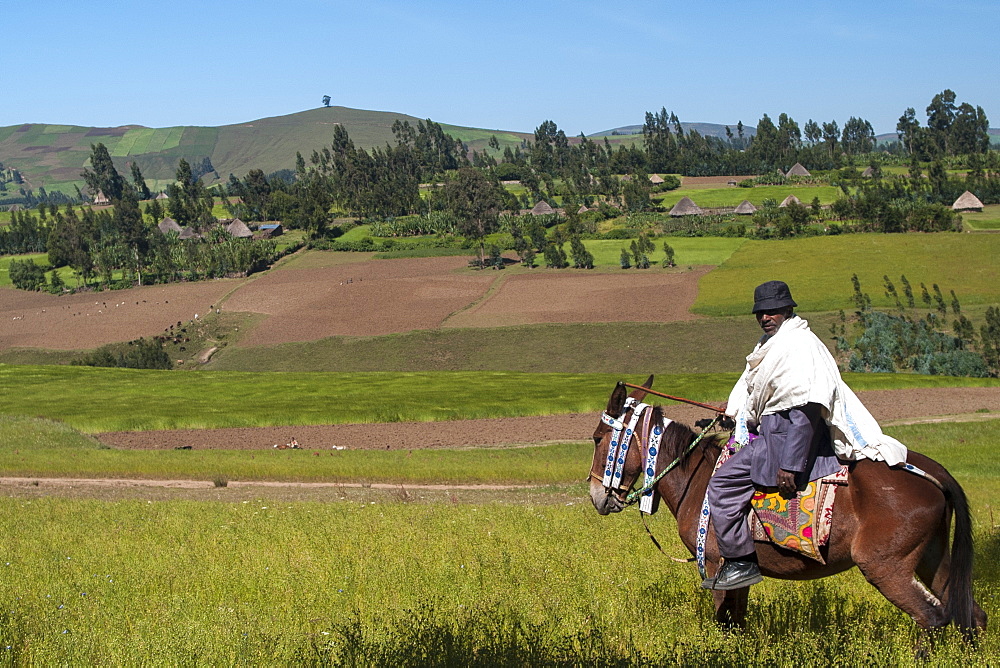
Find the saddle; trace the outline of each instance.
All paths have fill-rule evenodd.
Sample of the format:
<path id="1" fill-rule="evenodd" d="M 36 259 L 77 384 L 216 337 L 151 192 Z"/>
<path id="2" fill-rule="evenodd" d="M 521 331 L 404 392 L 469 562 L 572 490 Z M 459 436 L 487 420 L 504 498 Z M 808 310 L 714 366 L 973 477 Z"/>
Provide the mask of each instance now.
<path id="1" fill-rule="evenodd" d="M 821 563 L 826 563 L 820 549 L 828 543 L 837 488 L 848 483 L 848 468 L 845 464 L 840 470 L 828 476 L 810 482 L 791 499 L 785 498 L 774 488 L 757 489 L 751 500 L 752 511 L 747 518 L 754 541 L 771 542 L 783 548 L 798 552 Z"/>
<path id="2" fill-rule="evenodd" d="M 848 484 L 849 465 L 844 464 L 840 470 L 828 476 L 810 482 L 792 499 L 787 499 L 774 488 L 757 489 L 751 500 L 751 511 L 747 519 L 753 540 L 760 542 L 771 542 L 783 548 L 800 553 L 823 564 L 827 563 L 819 549 L 828 544 L 837 487 Z M 700 571 L 704 573 L 705 543 L 710 515 L 707 489 L 699 519 L 696 557 Z M 735 452 L 729 446 L 733 444 L 732 439 L 722 450 L 712 472 L 719 469 Z"/>

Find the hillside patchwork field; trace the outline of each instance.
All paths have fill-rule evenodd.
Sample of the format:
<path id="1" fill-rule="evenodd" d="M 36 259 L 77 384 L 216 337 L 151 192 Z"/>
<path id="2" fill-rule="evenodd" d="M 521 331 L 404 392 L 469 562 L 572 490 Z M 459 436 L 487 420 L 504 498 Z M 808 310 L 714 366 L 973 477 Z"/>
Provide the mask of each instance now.
<path id="1" fill-rule="evenodd" d="M 486 665 L 720 665 L 853 664 L 898 665 L 912 662 L 913 623 L 854 571 L 816 582 L 769 581 L 754 587 L 748 631 L 727 635 L 712 623 L 711 600 L 692 565 L 671 563 L 651 545 L 632 517 L 601 517 L 591 508 L 585 480 L 594 449 L 589 439 L 615 382 L 657 373 L 655 388 L 701 401 L 723 402 L 760 330 L 749 313 L 749 294 L 762 279 L 786 278 L 820 336 L 851 301 L 849 274 L 855 266 L 878 303 L 881 272 L 953 288 L 978 309 L 996 296 L 991 234 L 829 237 L 779 242 L 677 238 L 678 268 L 475 271 L 463 256 L 382 260 L 366 254 L 302 251 L 249 278 L 53 296 L 0 288 L 0 356 L 65 360 L 73 351 L 170 331 L 170 354 L 185 355 L 191 372 L 0 364 L 0 593 L 0 662 L 12 665 L 268 664 L 301 665 L 466 665 L 476 656 Z M 993 447 L 1000 409 L 1000 380 L 848 373 L 847 379 L 890 434 L 945 464 L 967 490 L 975 521 L 977 598 L 995 619 L 1000 542 L 991 518 L 1000 483 Z M 943 665 L 992 665 L 1000 654 L 998 635 L 987 633 L 973 652 L 950 630 L 936 641 L 931 659 Z M 688 556 L 667 512 L 646 519 L 668 557 Z M 667 416 L 689 424 L 706 410 L 664 401 Z M 636 600 L 648 602 L 651 623 L 633 627 Z M 626 241 L 600 241 L 593 247 L 609 259 Z"/>

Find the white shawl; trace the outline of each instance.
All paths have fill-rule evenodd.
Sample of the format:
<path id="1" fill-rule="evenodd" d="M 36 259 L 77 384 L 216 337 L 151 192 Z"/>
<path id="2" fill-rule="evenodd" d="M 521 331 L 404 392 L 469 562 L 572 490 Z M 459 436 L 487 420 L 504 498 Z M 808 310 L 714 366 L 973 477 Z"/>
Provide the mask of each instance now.
<path id="1" fill-rule="evenodd" d="M 890 466 L 906 462 L 906 447 L 895 439 L 884 434 L 871 414 L 843 381 L 834 359 L 827 348 L 811 330 L 804 319 L 794 315 L 782 323 L 775 335 L 761 342 L 747 358 L 747 366 L 729 397 L 727 412 L 737 418 L 736 440 L 744 444 L 748 438 L 748 423 L 757 424 L 763 415 L 772 414 L 811 402 L 822 406 L 824 419 L 830 428 L 834 451 L 842 459 L 851 460 L 862 459 L 885 460 Z"/>

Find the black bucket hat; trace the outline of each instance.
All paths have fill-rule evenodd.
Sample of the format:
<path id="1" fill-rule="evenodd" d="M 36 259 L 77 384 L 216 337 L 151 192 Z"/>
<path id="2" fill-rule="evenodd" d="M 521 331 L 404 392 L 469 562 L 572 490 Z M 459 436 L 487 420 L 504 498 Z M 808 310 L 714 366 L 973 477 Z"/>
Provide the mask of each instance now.
<path id="1" fill-rule="evenodd" d="M 758 286 L 754 292 L 754 304 L 752 313 L 768 310 L 777 309 L 790 306 L 794 307 L 798 304 L 793 300 L 788 286 L 785 282 L 775 280 L 766 282 Z"/>

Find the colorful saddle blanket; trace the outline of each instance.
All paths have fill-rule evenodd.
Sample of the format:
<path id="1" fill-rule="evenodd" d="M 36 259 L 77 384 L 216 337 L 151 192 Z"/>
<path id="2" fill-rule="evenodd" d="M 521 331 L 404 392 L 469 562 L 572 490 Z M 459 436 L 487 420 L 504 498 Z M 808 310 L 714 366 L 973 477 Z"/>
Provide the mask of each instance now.
<path id="1" fill-rule="evenodd" d="M 848 468 L 845 464 L 839 471 L 824 478 L 810 482 L 794 499 L 786 499 L 774 489 L 756 491 L 751 501 L 752 512 L 748 516 L 748 522 L 754 541 L 772 542 L 784 548 L 796 551 L 825 565 L 825 560 L 820 550 L 829 540 L 836 489 L 839 485 L 846 485 L 848 480 Z M 709 498 L 706 490 L 699 519 L 695 557 L 700 573 L 705 577 L 706 543 L 710 518 Z M 732 447 L 735 440 L 731 438 L 727 446 L 723 448 L 713 470 L 713 474 L 737 451 Z"/>
<path id="2" fill-rule="evenodd" d="M 751 501 L 753 512 L 748 517 L 754 541 L 769 541 L 787 549 L 799 552 L 821 563 L 826 563 L 819 549 L 828 543 L 832 521 L 832 516 L 837 487 L 847 484 L 848 468 L 844 465 L 839 471 L 824 478 L 812 481 L 792 499 L 787 499 L 773 488 L 755 491 Z"/>

